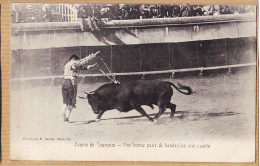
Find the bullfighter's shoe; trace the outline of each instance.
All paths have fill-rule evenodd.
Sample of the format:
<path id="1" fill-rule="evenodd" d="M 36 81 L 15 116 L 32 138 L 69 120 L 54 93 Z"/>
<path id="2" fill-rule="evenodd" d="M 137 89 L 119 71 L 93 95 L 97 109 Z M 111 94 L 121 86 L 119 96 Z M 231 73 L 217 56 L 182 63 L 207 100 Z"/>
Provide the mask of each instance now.
<path id="1" fill-rule="evenodd" d="M 65 113 L 62 114 L 64 122 L 66 121 L 66 117 Z"/>
<path id="2" fill-rule="evenodd" d="M 69 118 L 65 118 L 65 122 L 69 122 Z"/>

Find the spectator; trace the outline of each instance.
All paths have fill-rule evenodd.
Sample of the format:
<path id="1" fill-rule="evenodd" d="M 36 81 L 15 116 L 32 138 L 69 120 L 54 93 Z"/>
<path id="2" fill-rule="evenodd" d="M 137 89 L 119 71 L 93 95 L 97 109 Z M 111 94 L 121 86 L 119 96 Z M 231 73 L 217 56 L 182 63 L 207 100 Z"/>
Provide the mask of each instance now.
<path id="1" fill-rule="evenodd" d="M 15 7 L 15 12 L 16 10 L 15 15 L 15 22 L 20 23 L 24 23 L 26 19 L 26 13 L 27 13 L 25 4 L 18 4 L 20 5 L 16 4 Z"/>
<path id="2" fill-rule="evenodd" d="M 159 16 L 157 17 L 161 18 L 165 18 L 168 17 L 168 5 L 161 5 L 157 6 L 159 7 Z"/>
<path id="3" fill-rule="evenodd" d="M 50 22 L 52 17 L 52 15 L 51 8 L 49 4 L 44 4 L 44 7 L 43 5 L 42 9 L 44 12 L 44 21 L 46 22 Z"/>
<path id="4" fill-rule="evenodd" d="M 78 56 L 74 54 L 70 56 L 69 60 L 64 67 L 64 79 L 62 87 L 62 93 L 63 101 L 62 110 L 65 122 L 68 122 L 70 114 L 74 107 L 75 109 L 76 107 L 76 102 L 78 86 L 78 79 L 80 71 L 81 70 L 89 70 L 97 65 L 97 64 L 90 65 L 86 66 L 89 62 L 91 60 L 96 57 L 99 52 L 95 53 L 93 53 L 89 55 L 84 58 L 80 59 L 79 56 Z"/>
<path id="5" fill-rule="evenodd" d="M 103 13 L 102 11 L 102 18 L 105 18 L 109 20 L 117 20 L 118 18 L 115 7 L 115 5 L 109 4 L 107 5 L 106 6 L 106 7 L 104 11 Z"/>
<path id="6" fill-rule="evenodd" d="M 128 15 L 129 18 L 127 19 L 140 19 L 141 14 L 139 8 L 139 6 L 137 5 L 130 5 L 129 12 L 129 17 Z"/>
<path id="7" fill-rule="evenodd" d="M 125 5 L 123 8 L 122 15 L 122 19 L 129 19 L 130 11 L 129 13 L 130 9 L 130 5 Z"/>
<path id="8" fill-rule="evenodd" d="M 169 16 L 172 17 L 178 17 L 180 14 L 180 5 L 173 5 L 170 7 Z"/>
<path id="9" fill-rule="evenodd" d="M 202 12 L 204 16 L 214 15 L 213 14 L 213 6 L 209 5 L 206 5 L 202 7 Z"/>
<path id="10" fill-rule="evenodd" d="M 247 6 L 215 5 L 153 5 L 149 5 L 145 4 L 139 5 L 131 5 L 121 4 L 115 5 L 111 4 L 105 5 L 82 5 L 77 6 L 78 12 L 78 17 L 80 20 L 80 26 L 82 31 L 89 29 L 94 31 L 101 29 L 99 28 L 102 24 L 102 20 L 116 20 L 137 19 L 158 18 L 181 17 L 202 16 L 230 14 L 239 14 L 254 13 L 256 12 L 256 8 L 252 6 Z M 15 4 L 12 9 L 12 22 L 34 22 L 36 18 L 33 17 L 36 9 L 34 5 L 26 4 Z M 48 4 L 44 4 L 38 9 L 44 11 L 44 21 L 48 22 L 52 20 L 52 14 L 56 9 L 52 5 Z M 68 21 L 67 19 L 62 21 Z"/>
<path id="11" fill-rule="evenodd" d="M 90 29 L 96 31 L 96 30 L 98 31 L 101 29 L 99 28 L 101 24 L 101 18 L 100 7 L 99 7 L 95 5 L 93 5 L 92 7 L 91 5 L 91 10 L 93 13 L 91 15 L 90 25 Z"/>
<path id="12" fill-rule="evenodd" d="M 192 10 L 191 6 L 187 5 L 183 5 L 180 10 L 179 16 L 183 17 L 187 17 L 192 16 L 193 11 Z"/>
<path id="13" fill-rule="evenodd" d="M 241 11 L 241 6 L 230 6 L 230 8 L 232 12 L 232 14 L 239 14 Z"/>
<path id="14" fill-rule="evenodd" d="M 202 16 L 203 14 L 202 9 L 200 5 L 193 5 L 192 7 L 191 5 L 193 13 L 192 16 Z"/>
<path id="15" fill-rule="evenodd" d="M 156 6 L 157 5 L 151 5 L 150 8 L 150 14 L 151 18 L 157 18 L 158 14 L 158 10 Z"/>
<path id="16" fill-rule="evenodd" d="M 118 18 L 118 19 L 122 20 L 124 16 L 123 12 L 124 14 L 124 9 L 125 5 L 123 4 L 119 4 L 118 9 L 116 11 Z"/>
<path id="17" fill-rule="evenodd" d="M 93 12 L 90 6 L 91 5 L 79 5 L 78 8 L 78 18 L 80 19 L 80 23 L 81 31 L 83 31 L 87 30 L 87 29 L 92 27 L 91 16 L 93 15 L 92 11 Z M 94 30 L 94 28 L 90 29 L 93 30 Z"/>
<path id="18" fill-rule="evenodd" d="M 227 5 L 223 6 L 223 7 L 220 14 L 233 14 L 232 10 L 231 10 L 229 5 Z"/>
<path id="19" fill-rule="evenodd" d="M 213 5 L 213 15 L 220 15 L 221 14 L 221 10 L 223 10 L 223 7 L 220 5 Z"/>
<path id="20" fill-rule="evenodd" d="M 143 19 L 150 18 L 151 17 L 150 14 L 150 10 L 149 5 L 141 5 L 140 8 L 140 18 Z"/>

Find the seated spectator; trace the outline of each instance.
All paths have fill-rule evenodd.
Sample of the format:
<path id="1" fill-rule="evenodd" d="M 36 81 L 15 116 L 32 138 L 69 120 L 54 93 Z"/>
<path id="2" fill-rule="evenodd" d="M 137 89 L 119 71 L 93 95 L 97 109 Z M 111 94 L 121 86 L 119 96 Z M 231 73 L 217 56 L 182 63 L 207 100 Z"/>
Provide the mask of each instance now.
<path id="1" fill-rule="evenodd" d="M 214 15 L 213 14 L 213 6 L 211 5 L 206 5 L 202 7 L 202 12 L 204 16 Z"/>
<path id="2" fill-rule="evenodd" d="M 180 10 L 179 16 L 182 17 L 187 17 L 192 16 L 193 11 L 192 10 L 191 6 L 187 5 L 182 5 L 180 9 Z"/>
<path id="3" fill-rule="evenodd" d="M 158 18 L 164 18 L 168 17 L 168 5 L 159 5 L 158 7 L 159 9 Z"/>
<path id="4" fill-rule="evenodd" d="M 101 12 L 101 17 L 106 19 L 109 20 L 117 20 L 118 18 L 115 7 L 115 5 L 109 4 L 104 8 L 103 7 L 103 12 Z"/>
<path id="5" fill-rule="evenodd" d="M 192 5 L 194 6 L 190 6 L 192 7 L 192 12 L 193 10 L 192 16 L 202 16 L 203 15 L 202 8 L 200 5 Z"/>
<path id="6" fill-rule="evenodd" d="M 141 5 L 140 10 L 140 18 L 142 19 L 151 18 L 150 14 L 150 10 L 149 5 Z"/>
<path id="7" fill-rule="evenodd" d="M 161 7 L 163 5 L 155 5 L 156 12 L 157 14 L 155 18 L 162 18 L 162 14 Z"/>
<path id="8" fill-rule="evenodd" d="M 117 15 L 119 20 L 122 20 L 124 16 L 123 17 L 124 13 L 123 15 L 125 5 L 123 4 L 119 4 L 119 6 L 117 10 L 116 9 L 116 13 Z"/>
<path id="9" fill-rule="evenodd" d="M 168 17 L 173 17 L 174 9 L 174 5 L 169 5 L 168 8 Z"/>
<path id="10" fill-rule="evenodd" d="M 45 4 L 42 8 L 42 9 L 44 12 L 44 21 L 46 22 L 50 22 L 52 17 L 52 15 L 51 8 L 49 4 Z"/>
<path id="11" fill-rule="evenodd" d="M 232 14 L 239 14 L 241 11 L 241 6 L 237 6 L 239 5 L 235 6 L 230 6 L 230 8 L 232 12 Z"/>
<path id="12" fill-rule="evenodd" d="M 105 17 L 105 13 L 107 12 L 108 8 L 107 7 L 102 5 L 101 8 L 100 12 L 101 14 L 101 19 L 104 19 Z"/>
<path id="13" fill-rule="evenodd" d="M 123 14 L 122 20 L 123 19 L 129 19 L 130 17 L 129 18 L 130 11 L 130 7 L 132 6 L 128 5 L 125 5 L 123 9 L 124 9 L 122 14 Z"/>
<path id="14" fill-rule="evenodd" d="M 80 19 L 80 23 L 81 31 L 85 31 L 90 28 L 92 24 L 91 21 L 91 16 L 93 15 L 92 10 L 90 6 L 91 5 L 80 5 L 76 8 L 78 9 L 78 18 Z"/>
<path id="15" fill-rule="evenodd" d="M 102 20 L 115 20 L 138 19 L 158 18 L 181 17 L 202 16 L 230 14 L 240 14 L 255 13 L 257 8 L 253 6 L 215 5 L 150 5 L 144 4 L 140 5 L 114 4 L 101 5 L 87 4 L 81 4 L 76 7 L 78 10 L 78 17 L 80 21 L 80 26 L 82 31 L 89 30 L 95 31 L 101 29 L 99 28 L 102 24 Z M 48 4 L 43 4 L 39 6 L 40 13 L 42 13 L 42 15 L 36 17 L 34 13 L 36 9 L 35 5 L 27 4 L 19 4 L 13 5 L 12 12 L 12 22 L 40 22 L 42 21 L 49 22 L 56 17 L 51 15 L 57 10 L 57 6 Z M 64 21 L 70 21 L 67 14 Z M 44 13 L 44 19 L 42 18 Z M 41 21 L 38 19 L 41 18 Z"/>
<path id="16" fill-rule="evenodd" d="M 24 23 L 26 20 L 26 5 L 24 4 L 18 4 L 20 5 L 16 4 L 15 7 L 15 22 L 18 23 Z"/>
<path id="17" fill-rule="evenodd" d="M 150 14 L 151 18 L 157 18 L 158 14 L 158 10 L 156 6 L 157 5 L 150 5 Z"/>
<path id="18" fill-rule="evenodd" d="M 129 19 L 140 19 L 141 13 L 140 12 L 139 5 L 130 5 L 129 15 Z"/>
<path id="19" fill-rule="evenodd" d="M 180 14 L 180 5 L 173 5 L 171 8 L 172 13 L 169 14 L 171 18 L 172 17 L 178 17 Z"/>
<path id="20" fill-rule="evenodd" d="M 213 5 L 213 15 L 220 15 L 221 14 L 221 10 L 224 8 L 220 5 Z"/>
<path id="21" fill-rule="evenodd" d="M 101 29 L 99 28 L 101 24 L 101 19 L 100 6 L 93 5 L 92 7 L 91 5 L 91 9 L 93 13 L 91 18 L 90 25 L 90 29 L 94 31 L 96 30 L 98 31 Z"/>
<path id="22" fill-rule="evenodd" d="M 229 5 L 224 5 L 222 9 L 221 10 L 220 14 L 233 14 L 233 13 Z"/>
<path id="23" fill-rule="evenodd" d="M 101 9 L 95 5 L 80 5 L 77 7 L 78 11 L 78 18 L 80 19 L 80 23 L 81 31 L 85 31 L 90 29 L 92 31 L 100 30 L 101 20 L 101 15 L 100 11 Z"/>

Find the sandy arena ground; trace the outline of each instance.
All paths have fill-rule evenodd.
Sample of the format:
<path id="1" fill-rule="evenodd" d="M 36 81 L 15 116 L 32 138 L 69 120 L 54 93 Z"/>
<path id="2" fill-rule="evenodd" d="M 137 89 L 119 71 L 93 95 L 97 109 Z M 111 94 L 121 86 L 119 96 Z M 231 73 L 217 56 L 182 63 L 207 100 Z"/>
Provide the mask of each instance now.
<path id="1" fill-rule="evenodd" d="M 196 93 L 189 96 L 181 94 L 175 90 L 171 101 L 177 105 L 176 113 L 174 118 L 170 120 L 170 110 L 167 109 L 165 113 L 159 118 L 157 123 L 150 122 L 145 117 L 141 117 L 137 111 L 133 110 L 127 113 L 121 113 L 114 109 L 103 114 L 101 122 L 92 122 L 96 117 L 87 101 L 77 98 L 77 109 L 72 112 L 70 119 L 70 123 L 64 123 L 61 112 L 62 97 L 61 94 L 61 86 L 40 86 L 29 88 L 12 89 L 11 94 L 11 134 L 15 137 L 36 137 L 40 136 L 49 137 L 67 137 L 79 140 L 92 140 L 119 141 L 125 140 L 146 141 L 152 141 L 161 138 L 165 140 L 202 140 L 210 138 L 221 140 L 246 140 L 249 138 L 254 138 L 255 124 L 255 73 L 247 71 L 229 75 L 227 74 L 221 74 L 212 76 L 192 77 L 181 78 L 172 80 L 175 83 L 179 82 L 192 88 Z M 98 83 L 92 84 L 79 85 L 78 95 L 84 95 L 83 91 L 90 92 L 104 83 Z M 154 116 L 158 111 L 158 106 L 153 109 L 145 106 L 144 109 L 150 116 Z"/>

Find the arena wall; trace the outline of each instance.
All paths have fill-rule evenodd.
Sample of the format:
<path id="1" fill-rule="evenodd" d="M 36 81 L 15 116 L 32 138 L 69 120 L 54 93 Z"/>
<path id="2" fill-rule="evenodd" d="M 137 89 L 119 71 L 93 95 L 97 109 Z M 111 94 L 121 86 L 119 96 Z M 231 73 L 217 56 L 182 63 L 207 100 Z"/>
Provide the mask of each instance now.
<path id="1" fill-rule="evenodd" d="M 78 23 L 43 23 L 12 24 L 12 43 L 11 49 L 12 67 L 11 71 L 12 81 L 21 78 L 56 76 L 61 76 L 63 73 L 63 67 L 71 54 L 77 54 L 83 57 L 93 52 L 101 51 L 101 56 L 108 67 L 113 73 L 130 73 L 137 72 L 158 71 L 175 69 L 194 68 L 220 66 L 251 63 L 256 62 L 256 23 L 255 16 L 249 15 L 226 15 L 220 16 L 158 19 L 118 21 L 112 21 L 107 23 L 100 32 L 81 32 Z M 107 71 L 100 58 L 96 58 L 92 63 L 99 63 L 101 68 L 105 71 Z M 83 71 L 82 74 L 100 74 L 99 70 Z"/>

